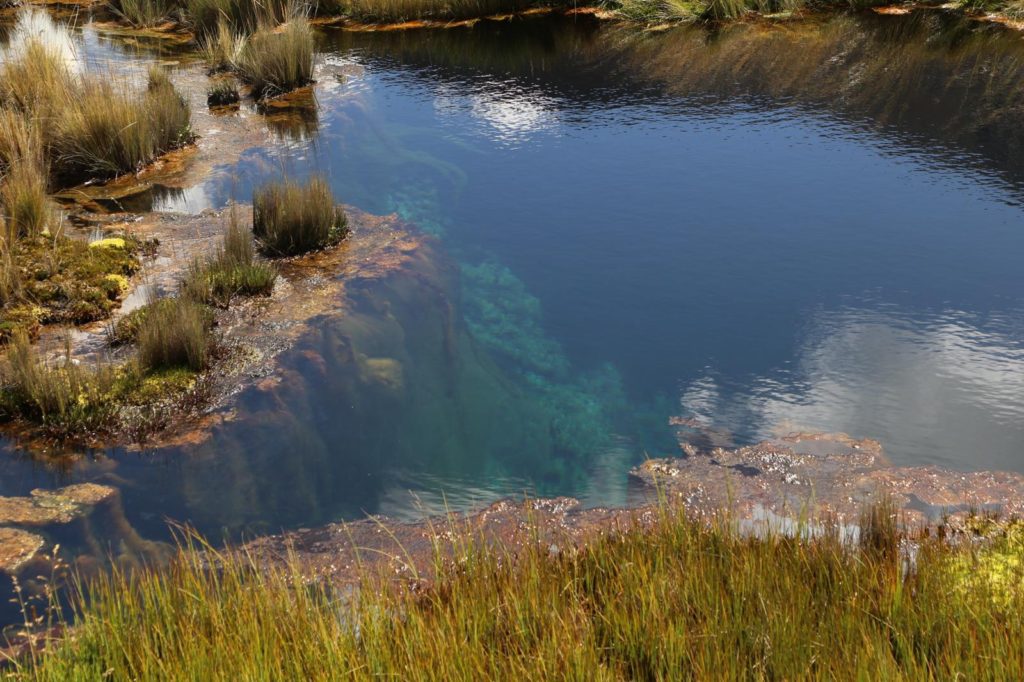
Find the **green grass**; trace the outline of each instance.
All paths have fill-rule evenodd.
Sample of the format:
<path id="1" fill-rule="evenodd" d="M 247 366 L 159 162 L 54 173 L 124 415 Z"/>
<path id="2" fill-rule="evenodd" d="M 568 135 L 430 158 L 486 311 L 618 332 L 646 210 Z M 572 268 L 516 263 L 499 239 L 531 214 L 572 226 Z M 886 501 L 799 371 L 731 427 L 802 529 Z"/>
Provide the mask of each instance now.
<path id="1" fill-rule="evenodd" d="M 242 226 L 236 207 L 232 206 L 229 215 L 228 227 L 221 245 L 213 257 L 204 262 L 198 261 L 192 263 L 181 285 L 182 296 L 203 304 L 226 308 L 235 296 L 270 296 L 277 277 L 276 269 L 270 264 L 257 258 L 253 233 Z"/>
<path id="2" fill-rule="evenodd" d="M 73 184 L 89 179 L 102 179 L 137 171 L 163 153 L 188 143 L 192 138 L 189 107 L 161 69 L 151 69 L 147 86 L 140 92 L 126 84 L 95 74 L 78 75 L 71 73 L 62 56 L 36 39 L 31 39 L 22 50 L 5 61 L 0 68 L 0 156 L 24 149 L 28 139 L 38 148 L 33 154 L 43 156 L 43 164 L 62 185 Z M 13 115 L 24 119 L 20 124 L 11 123 Z"/>
<path id="3" fill-rule="evenodd" d="M 67 348 L 63 357 L 55 360 L 45 361 L 37 355 L 25 332 L 17 332 L 8 350 L 5 366 L 0 374 L 0 414 L 25 418 L 56 433 L 74 433 L 84 437 L 106 427 L 113 417 L 113 406 L 109 398 L 118 380 L 117 372 L 109 365 L 90 366 L 72 362 Z"/>
<path id="4" fill-rule="evenodd" d="M 17 672 L 28 680 L 369 679 L 517 680 L 800 679 L 1020 679 L 1024 673 L 1024 618 L 1019 565 L 1013 581 L 993 582 L 987 568 L 1024 555 L 1024 546 L 1011 531 L 983 546 L 969 542 L 958 549 L 927 539 L 907 569 L 896 546 L 855 548 L 830 532 L 812 539 L 740 537 L 724 524 L 706 525 L 665 510 L 651 527 L 599 535 L 581 549 L 532 540 L 524 530 L 525 547 L 513 551 L 487 546 L 456 525 L 435 536 L 437 581 L 416 586 L 375 578 L 368 570 L 358 593 L 337 593 L 320 584 L 304 581 L 294 569 L 264 569 L 242 554 L 214 554 L 208 546 L 184 547 L 170 568 L 128 574 L 118 570 L 94 583 L 86 592 L 73 636 L 26 660 Z"/>
<path id="5" fill-rule="evenodd" d="M 186 298 L 179 297 L 170 299 L 165 303 L 154 304 L 140 322 L 137 330 L 138 360 L 141 368 L 147 372 L 178 368 L 183 368 L 198 372 L 208 368 L 212 346 L 212 317 L 205 307 Z"/>
<path id="6" fill-rule="evenodd" d="M 305 17 L 295 17 L 283 26 L 275 29 L 264 28 L 257 31 L 247 38 L 234 65 L 235 70 L 241 80 L 249 84 L 256 99 L 279 95 L 311 83 L 314 65 L 314 38 L 312 29 Z"/>
<path id="7" fill-rule="evenodd" d="M 270 183 L 257 188 L 253 196 L 253 230 L 263 250 L 270 255 L 281 256 L 295 255 L 326 247 L 338 242 L 347 234 L 347 221 L 343 208 L 337 204 L 326 181 L 319 177 L 312 177 L 304 186 L 289 180 Z"/>

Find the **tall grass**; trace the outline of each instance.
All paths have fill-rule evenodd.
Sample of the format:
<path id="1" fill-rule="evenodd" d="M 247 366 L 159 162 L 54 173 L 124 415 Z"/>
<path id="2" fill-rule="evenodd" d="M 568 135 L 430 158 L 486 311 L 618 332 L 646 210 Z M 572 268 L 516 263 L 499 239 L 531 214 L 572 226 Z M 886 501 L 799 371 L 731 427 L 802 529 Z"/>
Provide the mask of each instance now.
<path id="1" fill-rule="evenodd" d="M 270 295 L 278 274 L 273 266 L 257 258 L 252 232 L 243 227 L 236 207 L 232 206 L 229 215 L 229 224 L 222 244 L 214 256 L 205 262 L 194 261 L 182 282 L 181 295 L 192 300 L 209 305 L 227 307 L 233 297 L 237 295 L 245 296 Z"/>
<path id="2" fill-rule="evenodd" d="M 81 437 L 105 426 L 114 415 L 110 398 L 117 379 L 114 369 L 108 365 L 90 366 L 71 361 L 69 348 L 62 359 L 46 361 L 38 356 L 24 332 L 16 332 L 11 342 L 2 376 L 3 386 L 0 392 L 0 408 L 7 413 L 26 418 L 60 432 L 76 433 Z"/>
<path id="3" fill-rule="evenodd" d="M 963 569 L 963 558 L 985 564 L 985 552 L 926 541 L 907 572 L 898 553 L 869 551 L 847 546 L 835 532 L 811 539 L 739 537 L 723 524 L 709 526 L 666 511 L 653 526 L 597 536 L 580 549 L 526 539 L 523 547 L 505 552 L 454 528 L 452 546 L 435 535 L 437 580 L 415 588 L 376 580 L 367 572 L 357 596 L 346 597 L 321 584 L 304 581 L 295 569 L 264 569 L 254 559 L 235 553 L 218 555 L 207 546 L 184 547 L 169 570 L 128 574 L 119 570 L 95 583 L 85 594 L 74 635 L 19 670 L 24 679 L 295 679 L 593 680 L 634 679 L 1021 679 L 1024 669 L 1023 587 L 1011 582 L 1012 598 L 1004 602 Z"/>
<path id="4" fill-rule="evenodd" d="M 314 36 L 308 21 L 303 17 L 295 17 L 282 27 L 275 29 L 263 28 L 248 37 L 238 56 L 235 67 L 240 78 L 251 86 L 254 96 L 261 98 L 284 93 L 312 82 L 314 63 Z"/>
<path id="5" fill-rule="evenodd" d="M 36 136 L 35 144 L 46 157 L 52 174 L 70 183 L 90 178 L 103 178 L 136 171 L 163 153 L 191 140 L 190 114 L 187 102 L 176 91 L 164 72 L 156 69 L 150 72 L 148 84 L 141 94 L 114 79 L 92 74 L 81 76 L 69 71 L 63 56 L 36 39 L 30 39 L 17 53 L 8 54 L 0 69 L 0 156 L 21 149 Z M 18 116 L 23 119 L 19 125 L 13 118 Z"/>
<path id="6" fill-rule="evenodd" d="M 184 368 L 194 371 L 202 371 L 208 366 L 212 344 L 211 317 L 203 306 L 185 298 L 170 299 L 168 303 L 154 304 L 138 328 L 139 364 L 144 371 L 151 372 L 175 368 Z"/>
<path id="7" fill-rule="evenodd" d="M 233 33 L 250 34 L 265 26 L 276 26 L 304 13 L 306 5 L 300 0 L 183 0 L 184 11 L 197 36 L 205 38 L 217 32 L 221 24 L 226 25 Z"/>
<path id="8" fill-rule="evenodd" d="M 180 146 L 191 139 L 191 116 L 187 102 L 174 88 L 163 71 L 156 69 L 150 72 L 148 86 L 140 96 L 106 80 L 88 79 L 81 84 L 75 106 L 68 108 L 60 118 L 59 131 L 54 143 L 56 165 L 61 172 L 77 176 L 106 177 L 136 171 L 162 153 Z"/>
<path id="9" fill-rule="evenodd" d="M 286 256 L 295 255 L 328 246 L 342 239 L 347 234 L 347 220 L 343 208 L 336 204 L 329 186 L 323 178 L 314 176 L 304 186 L 289 180 L 270 183 L 257 188 L 253 196 L 253 230 L 264 251 L 272 255 Z"/>
<path id="10" fill-rule="evenodd" d="M 19 237 L 37 235 L 49 229 L 54 220 L 57 210 L 49 198 L 47 172 L 40 160 L 22 159 L 11 164 L 0 178 L 0 209 L 5 219 L 4 238 L 10 242 Z"/>
<path id="11" fill-rule="evenodd" d="M 240 58 L 246 43 L 246 35 L 232 29 L 226 21 L 219 21 L 216 30 L 203 36 L 200 41 L 200 51 L 212 71 L 224 71 L 234 69 Z"/>

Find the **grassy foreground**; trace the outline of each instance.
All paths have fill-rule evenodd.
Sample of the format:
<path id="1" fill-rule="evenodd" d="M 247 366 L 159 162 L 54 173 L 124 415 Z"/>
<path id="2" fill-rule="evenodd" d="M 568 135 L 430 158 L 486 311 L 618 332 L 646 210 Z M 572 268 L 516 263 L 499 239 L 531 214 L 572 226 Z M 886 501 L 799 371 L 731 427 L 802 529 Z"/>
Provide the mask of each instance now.
<path id="1" fill-rule="evenodd" d="M 434 567 L 441 577 L 428 587 L 367 578 L 356 600 L 302 581 L 294 570 L 257 570 L 250 558 L 219 556 L 222 570 L 210 572 L 200 554 L 182 549 L 172 569 L 133 576 L 117 572 L 92 586 L 72 636 L 19 664 L 17 677 L 42 680 L 103 679 L 327 679 L 380 677 L 402 679 L 1021 679 L 1024 674 L 1024 621 L 1021 617 L 1024 538 L 1017 525 L 1005 526 L 985 544 L 967 541 L 954 548 L 942 541 L 925 539 L 913 563 L 907 562 L 889 513 L 867 515 L 864 541 L 855 549 L 831 533 L 809 540 L 741 537 L 723 524 L 709 526 L 666 511 L 650 527 L 598 537 L 579 551 L 533 540 L 515 552 L 495 550 L 456 531 L 453 553 L 438 546 Z"/>

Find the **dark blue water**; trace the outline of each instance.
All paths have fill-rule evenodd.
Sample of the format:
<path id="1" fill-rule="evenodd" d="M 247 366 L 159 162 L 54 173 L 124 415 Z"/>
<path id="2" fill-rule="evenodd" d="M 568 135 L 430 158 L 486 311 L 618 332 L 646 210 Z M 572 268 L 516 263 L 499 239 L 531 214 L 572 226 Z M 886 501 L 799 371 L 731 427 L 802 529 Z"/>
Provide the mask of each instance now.
<path id="1" fill-rule="evenodd" d="M 499 22 L 450 31 L 324 35 L 316 105 L 296 125 L 276 127 L 278 139 L 159 207 L 192 211 L 242 198 L 268 176 L 325 173 L 339 198 L 370 213 L 395 213 L 438 238 L 438 252 L 458 274 L 452 291 L 466 370 L 452 379 L 416 341 L 418 328 L 441 313 L 430 308 L 405 326 L 401 349 L 385 331 L 357 338 L 365 355 L 399 357 L 408 380 L 402 397 L 352 394 L 334 349 L 385 314 L 372 306 L 348 319 L 328 319 L 284 361 L 302 380 L 271 412 L 258 394 L 240 397 L 242 420 L 201 447 L 132 455 L 105 453 L 62 474 L 13 452 L 4 464 L 3 492 L 21 494 L 33 485 L 80 479 L 122 481 L 127 515 L 146 535 L 159 535 L 165 516 L 194 521 L 203 529 L 270 530 L 381 511 L 408 515 L 524 491 L 574 494 L 596 504 L 625 501 L 628 468 L 645 457 L 677 454 L 667 423 L 670 415 L 694 418 L 718 444 L 739 444 L 794 430 L 840 431 L 881 440 L 895 464 L 1024 471 L 1024 112 L 1024 45 L 1016 34 L 927 12 L 904 17 L 843 16 L 778 27 L 742 25 L 714 32 L 692 26 L 654 35 L 582 19 Z M 300 350 L 324 356 L 328 378 L 307 370 Z M 120 54 L 86 30 L 96 52 Z"/>

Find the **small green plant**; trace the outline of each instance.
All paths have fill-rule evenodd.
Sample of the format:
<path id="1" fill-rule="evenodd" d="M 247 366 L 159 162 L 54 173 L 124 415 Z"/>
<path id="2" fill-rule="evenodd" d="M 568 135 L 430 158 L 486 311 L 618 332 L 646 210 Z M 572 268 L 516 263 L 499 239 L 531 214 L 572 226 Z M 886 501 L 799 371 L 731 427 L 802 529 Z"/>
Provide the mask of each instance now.
<path id="1" fill-rule="evenodd" d="M 201 303 L 226 308 L 235 295 L 245 296 L 270 295 L 278 274 L 272 265 L 257 258 L 253 233 L 242 226 L 237 207 L 230 208 L 228 228 L 221 246 L 213 257 L 206 261 L 193 261 L 181 285 L 182 296 Z"/>
<path id="2" fill-rule="evenodd" d="M 309 84 L 312 80 L 314 64 L 314 36 L 308 21 L 303 17 L 295 17 L 282 27 L 277 29 L 262 28 L 247 38 L 235 64 L 238 76 L 251 86 L 254 96 L 259 99 L 278 95 Z"/>
<path id="3" fill-rule="evenodd" d="M 303 186 L 289 180 L 270 183 L 256 189 L 253 198 L 253 230 L 263 250 L 270 255 L 284 256 L 295 255 L 329 246 L 341 240 L 347 233 L 347 220 L 343 208 L 336 204 L 328 183 L 322 177 L 313 177 Z"/>
<path id="4" fill-rule="evenodd" d="M 229 80 L 222 79 L 217 81 L 210 89 L 207 94 L 207 102 L 209 107 L 221 107 L 233 105 L 238 103 L 240 99 L 240 95 L 238 89 L 234 83 Z"/>
<path id="5" fill-rule="evenodd" d="M 176 368 L 186 368 L 196 372 L 204 370 L 208 366 L 212 347 L 212 315 L 204 306 L 182 297 L 168 299 L 168 303 L 154 302 L 139 324 L 137 334 L 139 349 L 139 364 L 144 373 Z"/>

